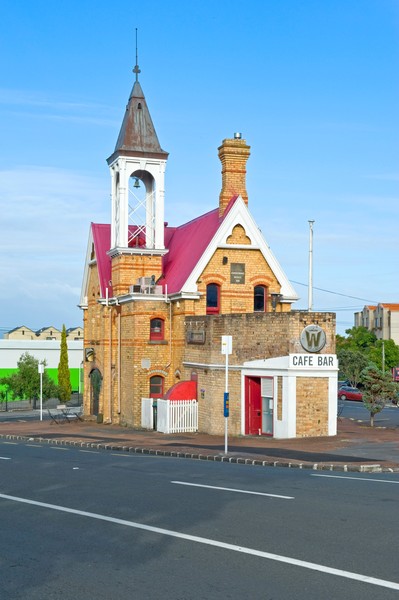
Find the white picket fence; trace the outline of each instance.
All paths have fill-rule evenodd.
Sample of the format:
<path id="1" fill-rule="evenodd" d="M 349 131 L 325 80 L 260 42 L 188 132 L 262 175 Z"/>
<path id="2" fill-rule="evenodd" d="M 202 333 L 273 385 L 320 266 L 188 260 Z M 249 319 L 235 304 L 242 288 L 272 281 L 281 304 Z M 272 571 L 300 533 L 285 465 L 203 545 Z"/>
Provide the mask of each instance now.
<path id="1" fill-rule="evenodd" d="M 157 399 L 157 431 L 164 433 L 173 433 L 196 432 L 198 429 L 198 404 L 196 400 L 167 400 Z M 149 429 L 153 429 L 153 403 L 152 399 L 142 399 L 142 427 Z"/>
<path id="2" fill-rule="evenodd" d="M 153 408 L 153 398 L 142 398 L 141 411 L 141 427 L 145 429 L 154 429 Z"/>

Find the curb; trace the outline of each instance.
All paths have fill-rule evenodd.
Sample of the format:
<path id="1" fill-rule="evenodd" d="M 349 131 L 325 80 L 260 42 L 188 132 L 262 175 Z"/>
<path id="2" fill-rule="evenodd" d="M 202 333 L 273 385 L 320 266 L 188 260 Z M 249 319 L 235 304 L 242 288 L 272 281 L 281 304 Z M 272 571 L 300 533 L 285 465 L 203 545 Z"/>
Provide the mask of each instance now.
<path id="1" fill-rule="evenodd" d="M 80 448 L 88 448 L 92 449 L 125 452 L 146 455 L 197 460 L 266 467 L 279 467 L 327 471 L 373 473 L 390 472 L 394 473 L 399 472 L 399 467 L 385 467 L 380 464 L 361 464 L 357 465 L 349 464 L 323 463 L 306 463 L 277 460 L 272 460 L 250 459 L 237 456 L 228 456 L 221 454 L 200 454 L 145 448 L 136 448 L 131 446 L 92 442 L 86 442 L 71 440 L 57 440 L 50 438 L 34 437 L 30 437 L 13 434 L 0 434 L 0 439 L 24 441 L 33 441 L 50 445 L 63 446 L 70 446 Z"/>

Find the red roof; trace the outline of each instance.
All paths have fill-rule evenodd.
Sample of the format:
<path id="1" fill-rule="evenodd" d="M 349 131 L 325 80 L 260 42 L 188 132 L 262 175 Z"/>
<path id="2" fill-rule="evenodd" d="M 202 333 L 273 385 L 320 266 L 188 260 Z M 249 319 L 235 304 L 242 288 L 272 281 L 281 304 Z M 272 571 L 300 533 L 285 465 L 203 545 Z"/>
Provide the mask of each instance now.
<path id="1" fill-rule="evenodd" d="M 176 228 L 165 227 L 165 245 L 169 252 L 163 257 L 163 277 L 159 284 L 167 284 L 168 288 L 168 293 L 175 293 L 180 291 L 220 225 L 219 213 L 216 209 Z"/>
<path id="2" fill-rule="evenodd" d="M 165 246 L 169 251 L 163 258 L 163 277 L 158 283 L 167 287 L 168 293 L 176 293 L 180 291 L 198 262 L 227 214 L 238 197 L 234 196 L 226 208 L 223 217 L 219 218 L 219 209 L 213 210 L 189 222 L 178 227 L 170 227 L 165 224 Z M 112 296 L 112 287 L 109 283 L 111 279 L 111 260 L 107 253 L 110 249 L 111 239 L 111 228 L 109 224 L 98 224 L 92 223 L 93 238 L 102 298 L 106 295 L 105 291 L 108 286 L 110 296 Z"/>
<path id="3" fill-rule="evenodd" d="M 109 287 L 109 296 L 112 296 L 112 285 L 110 285 L 111 277 L 111 260 L 107 253 L 110 248 L 111 238 L 111 228 L 109 224 L 98 224 L 92 223 L 91 225 L 96 259 L 97 263 L 101 294 L 102 298 L 106 296 L 106 288 Z"/>

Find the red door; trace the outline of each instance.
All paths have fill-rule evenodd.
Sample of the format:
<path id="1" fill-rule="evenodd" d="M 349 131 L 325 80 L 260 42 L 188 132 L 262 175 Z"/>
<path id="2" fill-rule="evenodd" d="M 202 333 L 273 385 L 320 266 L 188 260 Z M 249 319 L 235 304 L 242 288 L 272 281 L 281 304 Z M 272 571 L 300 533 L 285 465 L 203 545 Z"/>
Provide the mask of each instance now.
<path id="1" fill-rule="evenodd" d="M 261 398 L 261 382 L 259 377 L 245 377 L 245 433 L 248 435 L 259 435 L 262 430 Z"/>

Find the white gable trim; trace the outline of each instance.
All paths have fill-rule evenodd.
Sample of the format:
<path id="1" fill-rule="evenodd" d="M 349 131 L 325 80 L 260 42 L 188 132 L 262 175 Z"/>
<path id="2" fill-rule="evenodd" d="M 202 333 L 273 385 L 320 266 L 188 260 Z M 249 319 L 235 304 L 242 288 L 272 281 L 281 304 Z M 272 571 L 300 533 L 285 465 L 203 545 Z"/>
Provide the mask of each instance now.
<path id="1" fill-rule="evenodd" d="M 198 290 L 196 282 L 217 249 L 222 248 L 242 247 L 244 249 L 255 249 L 260 250 L 278 281 L 285 301 L 294 301 L 298 300 L 298 296 L 271 250 L 246 205 L 240 196 L 239 196 L 220 226 L 200 259 L 180 291 L 194 293 Z M 245 230 L 246 234 L 251 240 L 251 245 L 244 245 L 240 246 L 227 244 L 227 240 L 236 225 L 241 225 Z"/>

